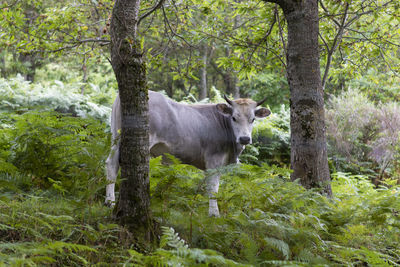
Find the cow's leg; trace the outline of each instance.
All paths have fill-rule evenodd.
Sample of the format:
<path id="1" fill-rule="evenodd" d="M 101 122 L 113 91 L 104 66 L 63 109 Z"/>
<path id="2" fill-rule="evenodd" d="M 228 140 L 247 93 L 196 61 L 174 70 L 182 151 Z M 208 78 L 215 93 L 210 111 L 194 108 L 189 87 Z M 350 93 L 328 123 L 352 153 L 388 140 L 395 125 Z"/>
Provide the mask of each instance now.
<path id="1" fill-rule="evenodd" d="M 209 197 L 209 216 L 212 216 L 219 217 L 219 212 L 217 200 L 215 196 L 218 192 L 219 188 L 220 174 L 216 173 L 211 175 L 207 178 L 207 189 Z M 210 157 L 208 161 L 206 163 L 206 169 L 214 169 L 223 166 L 225 161 L 225 156 L 213 156 L 215 157 Z"/>
<path id="2" fill-rule="evenodd" d="M 211 175 L 208 179 L 207 187 L 209 198 L 209 216 L 212 216 L 219 217 L 219 212 L 217 200 L 215 196 L 216 193 L 218 193 L 219 186 L 219 182 L 220 176 L 219 174 L 213 174 L 215 175 Z"/>
<path id="3" fill-rule="evenodd" d="M 115 205 L 115 182 L 118 174 L 119 166 L 119 148 L 118 144 L 112 146 L 109 156 L 106 161 L 107 176 L 107 180 L 109 183 L 106 187 L 106 199 L 105 201 L 106 205 L 113 206 Z"/>

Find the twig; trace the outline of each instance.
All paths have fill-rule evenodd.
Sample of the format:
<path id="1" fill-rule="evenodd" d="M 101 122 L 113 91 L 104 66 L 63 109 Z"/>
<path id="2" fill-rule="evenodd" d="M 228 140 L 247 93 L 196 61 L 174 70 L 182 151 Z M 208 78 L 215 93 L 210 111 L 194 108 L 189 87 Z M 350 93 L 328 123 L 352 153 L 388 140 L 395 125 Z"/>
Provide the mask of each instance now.
<path id="1" fill-rule="evenodd" d="M 341 23 L 337 26 L 339 27 L 338 32 L 335 37 L 331 48 L 327 47 L 328 52 L 326 66 L 325 64 L 325 69 L 322 81 L 322 87 L 324 90 L 326 83 L 326 82 L 331 64 L 333 55 L 340 43 L 341 42 L 347 18 L 347 14 L 349 6 L 349 2 L 346 2 L 345 7 L 344 14 Z"/>
<path id="2" fill-rule="evenodd" d="M 193 47 L 193 45 L 189 43 L 186 39 L 175 32 L 171 26 L 165 12 L 165 10 L 162 6 L 161 10 L 162 8 L 164 19 L 169 29 L 173 34 L 173 36 L 177 36 L 177 37 L 185 42 L 189 47 Z"/>
<path id="3" fill-rule="evenodd" d="M 151 9 L 151 10 L 144 14 L 140 17 L 137 23 L 137 26 L 139 26 L 140 22 L 145 18 L 150 15 L 154 12 L 161 7 L 165 0 L 159 0 L 159 2 L 152 8 Z"/>

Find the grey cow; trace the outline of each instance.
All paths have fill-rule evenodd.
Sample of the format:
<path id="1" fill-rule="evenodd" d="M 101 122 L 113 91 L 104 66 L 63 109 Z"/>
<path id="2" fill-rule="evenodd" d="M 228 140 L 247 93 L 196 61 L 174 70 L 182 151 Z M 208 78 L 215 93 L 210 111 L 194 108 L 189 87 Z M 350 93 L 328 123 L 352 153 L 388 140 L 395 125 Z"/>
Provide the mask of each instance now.
<path id="1" fill-rule="evenodd" d="M 238 158 L 246 145 L 252 143 L 252 129 L 255 118 L 266 118 L 271 112 L 266 108 L 256 108 L 265 101 L 257 102 L 250 99 L 244 99 L 230 100 L 224 96 L 227 103 L 215 104 L 197 104 L 193 105 L 178 103 L 157 92 L 149 91 L 150 155 L 157 156 L 168 153 L 180 159 L 183 163 L 193 165 L 201 169 L 212 169 L 238 162 Z M 113 144 L 110 154 L 106 162 L 107 166 L 107 178 L 110 183 L 106 189 L 106 203 L 112 204 L 115 202 L 114 185 L 119 168 L 119 144 L 118 131 L 121 127 L 121 119 L 120 100 L 118 95 L 112 107 L 111 126 Z M 207 178 L 207 186 L 209 197 L 209 216 L 219 216 L 217 201 L 215 197 L 219 187 L 219 174 Z"/>

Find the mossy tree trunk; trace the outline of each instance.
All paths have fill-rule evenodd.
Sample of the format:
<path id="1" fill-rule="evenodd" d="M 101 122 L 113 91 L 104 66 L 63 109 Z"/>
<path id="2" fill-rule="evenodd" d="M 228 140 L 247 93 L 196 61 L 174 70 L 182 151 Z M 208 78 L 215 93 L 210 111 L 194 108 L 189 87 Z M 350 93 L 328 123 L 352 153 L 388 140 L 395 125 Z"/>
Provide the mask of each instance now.
<path id="1" fill-rule="evenodd" d="M 318 0 L 265 0 L 268 2 L 273 2 L 278 4 L 284 12 L 288 27 L 287 66 L 287 70 L 288 82 L 290 87 L 291 137 L 291 166 L 293 170 L 292 179 L 300 179 L 301 184 L 306 188 L 322 188 L 327 195 L 331 195 L 330 176 L 328 165 L 324 115 L 324 102 L 319 60 L 319 50 L 318 35 L 319 31 L 318 14 Z"/>
<path id="2" fill-rule="evenodd" d="M 122 124 L 120 146 L 121 183 L 119 199 L 116 208 L 116 216 L 120 224 L 127 226 L 139 238 L 150 240 L 152 235 L 150 204 L 149 179 L 149 135 L 148 112 L 148 94 L 146 82 L 146 69 L 138 39 L 137 27 L 140 4 L 140 0 L 117 0 L 113 9 L 110 28 L 111 42 L 111 62 L 118 84 L 121 106 Z"/>

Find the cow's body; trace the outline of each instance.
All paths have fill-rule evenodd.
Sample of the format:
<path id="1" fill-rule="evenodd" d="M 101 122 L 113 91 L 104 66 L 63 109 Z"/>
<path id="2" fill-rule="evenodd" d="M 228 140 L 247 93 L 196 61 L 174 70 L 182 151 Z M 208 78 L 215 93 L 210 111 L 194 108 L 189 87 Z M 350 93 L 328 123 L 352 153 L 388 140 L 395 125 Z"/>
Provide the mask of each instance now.
<path id="1" fill-rule="evenodd" d="M 257 103 L 251 100 L 237 100 L 233 103 L 227 99 L 232 106 L 238 105 L 236 109 L 224 104 L 204 104 L 192 105 L 177 103 L 156 92 L 149 91 L 149 113 L 150 135 L 150 152 L 153 157 L 168 153 L 178 158 L 184 163 L 193 165 L 201 169 L 212 169 L 238 162 L 238 158 L 245 145 L 251 142 L 251 135 L 252 123 L 248 120 L 254 120 Z M 121 113 L 119 96 L 113 104 L 111 123 L 111 129 L 114 142 L 111 153 L 107 160 L 107 180 L 115 182 L 119 167 L 119 147 L 118 136 L 118 131 L 121 127 Z M 215 175 L 208 178 L 208 188 L 210 199 L 209 215 L 219 216 L 217 203 L 213 196 L 218 192 L 219 182 L 219 176 Z M 114 183 L 107 186 L 106 202 L 115 202 Z M 238 124 L 240 116 L 244 125 L 250 124 L 247 128 Z"/>

